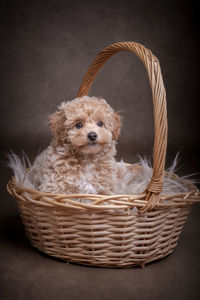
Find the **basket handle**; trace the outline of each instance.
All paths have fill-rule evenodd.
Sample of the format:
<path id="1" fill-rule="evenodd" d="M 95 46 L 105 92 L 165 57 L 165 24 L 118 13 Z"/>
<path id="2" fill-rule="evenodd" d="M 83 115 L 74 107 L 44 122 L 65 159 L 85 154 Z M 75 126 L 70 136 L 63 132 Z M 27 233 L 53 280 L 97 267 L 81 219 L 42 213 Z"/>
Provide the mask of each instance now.
<path id="1" fill-rule="evenodd" d="M 154 140 L 153 163 L 153 172 L 150 184 L 146 187 L 146 204 L 141 210 L 142 212 L 153 209 L 159 201 L 159 195 L 162 190 L 163 184 L 165 161 L 166 157 L 167 139 L 167 119 L 166 96 L 165 88 L 163 82 L 161 71 L 158 59 L 152 54 L 152 52 L 140 44 L 135 42 L 119 42 L 111 45 L 102 50 L 93 61 L 83 79 L 78 93 L 78 97 L 87 95 L 95 77 L 100 69 L 109 58 L 121 51 L 127 51 L 132 52 L 138 56 L 141 59 L 145 66 L 147 71 L 151 86 L 154 110 Z"/>

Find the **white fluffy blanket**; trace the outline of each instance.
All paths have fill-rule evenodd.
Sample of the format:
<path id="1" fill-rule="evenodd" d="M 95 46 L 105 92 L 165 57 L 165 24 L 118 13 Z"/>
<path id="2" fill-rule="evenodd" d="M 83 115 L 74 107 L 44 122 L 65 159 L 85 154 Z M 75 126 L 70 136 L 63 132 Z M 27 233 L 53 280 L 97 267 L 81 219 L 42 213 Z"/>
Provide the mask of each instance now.
<path id="1" fill-rule="evenodd" d="M 9 156 L 9 161 L 8 166 L 13 170 L 16 181 L 18 185 L 33 189 L 35 189 L 34 184 L 29 177 L 29 172 L 27 169 L 31 170 L 31 165 L 27 157 L 24 153 L 21 160 L 16 154 L 12 153 Z M 135 179 L 131 187 L 131 191 L 129 190 L 127 194 L 138 194 L 142 193 L 150 182 L 152 174 L 152 169 L 150 163 L 145 159 L 140 158 L 139 163 L 132 165 L 139 165 L 142 167 L 134 171 L 134 175 Z M 174 179 L 172 175 L 175 171 L 177 165 L 177 161 L 178 155 L 176 155 L 172 165 L 167 171 L 168 171 L 164 178 L 164 184 L 162 193 L 168 193 L 166 194 L 175 193 L 187 192 L 188 190 L 187 186 L 184 179 L 190 176 L 179 177 Z M 125 165 L 124 161 L 120 163 Z"/>

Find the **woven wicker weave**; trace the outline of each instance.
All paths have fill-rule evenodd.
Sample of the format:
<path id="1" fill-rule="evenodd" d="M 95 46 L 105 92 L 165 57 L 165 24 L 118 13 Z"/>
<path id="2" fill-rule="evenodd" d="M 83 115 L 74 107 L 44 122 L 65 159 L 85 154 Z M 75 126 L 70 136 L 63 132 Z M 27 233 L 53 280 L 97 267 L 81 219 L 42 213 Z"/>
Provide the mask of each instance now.
<path id="1" fill-rule="evenodd" d="M 194 203 L 200 201 L 199 190 L 187 180 L 188 193 L 172 194 L 162 194 L 167 142 L 167 128 L 166 95 L 158 60 L 146 47 L 134 42 L 120 42 L 107 47 L 94 60 L 84 78 L 77 96 L 82 96 L 87 94 L 98 71 L 111 56 L 120 51 L 129 51 L 134 53 L 141 59 L 145 66 L 148 74 L 152 90 L 154 110 L 154 129 L 155 133 L 153 173 L 151 181 L 144 193 L 137 195 L 115 195 L 111 196 L 86 194 L 70 195 L 51 194 L 25 188 L 17 185 L 14 176 L 8 183 L 8 190 L 17 200 L 21 216 L 28 236 L 33 246 L 46 253 L 64 260 L 88 265 L 122 267 L 139 265 L 143 266 L 149 262 L 163 257 L 171 253 L 177 244 L 178 239 L 185 221 Z"/>

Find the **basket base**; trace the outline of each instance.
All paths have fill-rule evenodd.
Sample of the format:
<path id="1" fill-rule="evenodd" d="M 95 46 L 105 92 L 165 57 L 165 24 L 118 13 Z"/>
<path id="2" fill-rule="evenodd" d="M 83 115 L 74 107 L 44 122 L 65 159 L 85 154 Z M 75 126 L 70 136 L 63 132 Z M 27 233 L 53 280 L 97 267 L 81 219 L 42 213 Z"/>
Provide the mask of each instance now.
<path id="1" fill-rule="evenodd" d="M 125 262 L 124 260 L 120 261 L 116 261 L 112 263 L 96 262 L 90 262 L 87 260 L 74 259 L 70 258 L 68 259 L 65 257 L 60 257 L 54 254 L 48 253 L 38 248 L 31 244 L 40 254 L 45 256 L 45 257 L 53 259 L 57 261 L 64 262 L 68 264 L 74 264 L 86 266 L 91 267 L 110 268 L 116 269 L 119 268 L 119 269 L 137 267 L 143 268 L 148 264 L 150 264 L 157 261 L 158 262 L 163 259 L 164 259 L 173 253 L 173 249 L 169 251 L 165 255 L 161 255 L 145 261 Z"/>
<path id="2" fill-rule="evenodd" d="M 143 267 L 148 263 L 161 259 L 172 253 L 177 244 L 178 239 L 186 219 L 193 205 L 184 207 L 175 207 L 143 213 L 132 213 L 128 215 L 123 212 L 115 213 L 78 213 L 67 211 L 52 211 L 51 218 L 49 215 L 50 222 L 46 223 L 41 215 L 41 207 L 38 216 L 36 210 L 30 219 L 30 213 L 28 221 L 24 214 L 24 206 L 21 214 L 25 227 L 27 236 L 34 247 L 48 255 L 69 262 L 92 266 L 118 268 L 131 267 L 138 266 Z"/>

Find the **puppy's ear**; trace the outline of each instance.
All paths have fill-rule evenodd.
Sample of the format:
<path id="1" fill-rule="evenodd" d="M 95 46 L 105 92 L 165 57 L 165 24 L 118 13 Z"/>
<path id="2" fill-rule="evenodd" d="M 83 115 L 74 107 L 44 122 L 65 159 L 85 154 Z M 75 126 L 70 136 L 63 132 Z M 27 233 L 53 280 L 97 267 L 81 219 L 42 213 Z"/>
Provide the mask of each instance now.
<path id="1" fill-rule="evenodd" d="M 113 132 L 112 130 L 113 138 L 114 140 L 118 140 L 119 135 L 121 130 L 122 119 L 120 115 L 118 114 L 120 113 L 115 112 L 113 116 Z"/>
<path id="2" fill-rule="evenodd" d="M 66 118 L 63 110 L 61 108 L 60 110 L 49 116 L 49 124 L 51 128 L 53 134 L 58 144 L 63 144 L 66 138 L 66 128 L 65 124 Z"/>

